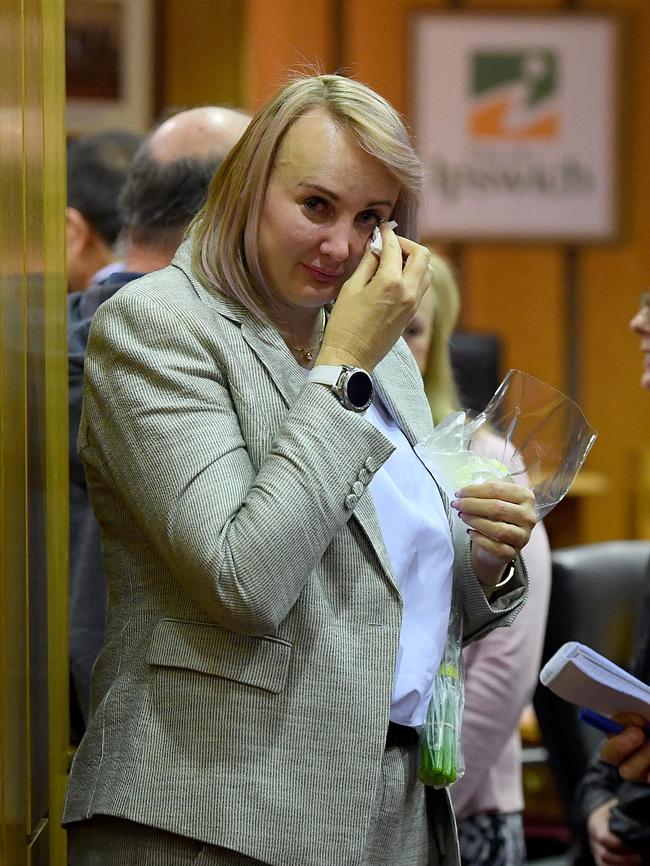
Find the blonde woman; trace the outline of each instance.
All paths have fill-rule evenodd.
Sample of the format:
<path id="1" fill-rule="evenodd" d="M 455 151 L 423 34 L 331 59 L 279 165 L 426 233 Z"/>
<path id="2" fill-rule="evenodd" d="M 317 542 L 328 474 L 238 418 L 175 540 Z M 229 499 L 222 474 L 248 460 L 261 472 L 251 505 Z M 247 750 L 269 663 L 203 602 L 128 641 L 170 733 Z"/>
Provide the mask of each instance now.
<path id="1" fill-rule="evenodd" d="M 423 171 L 401 120 L 388 103 L 366 86 L 338 76 L 325 75 L 291 81 L 258 112 L 211 181 L 207 201 L 170 266 L 133 282 L 99 308 L 90 331 L 79 445 L 101 531 L 109 593 L 107 641 L 93 672 L 90 719 L 73 764 L 64 819 L 69 829 L 70 864 L 256 866 L 420 866 L 457 863 L 454 826 L 446 792 L 425 790 L 417 780 L 417 736 L 444 644 L 454 566 L 465 581 L 467 635 L 475 638 L 512 619 L 526 592 L 526 575 L 518 556 L 534 524 L 533 494 L 511 483 L 464 488 L 455 501 L 475 539 L 453 549 L 448 505 L 411 447 L 432 429 L 419 372 L 400 336 L 429 284 L 429 253 L 413 239 Z M 380 227 L 383 249 L 378 257 L 368 245 L 375 228 Z M 391 217 L 400 223 L 400 237 L 389 226 Z"/>
<path id="2" fill-rule="evenodd" d="M 550 589 L 550 551 L 544 527 L 540 522 L 534 529 L 524 555 L 531 582 L 531 601 L 516 619 L 511 628 L 494 630 L 483 640 L 465 647 L 466 697 L 462 736 L 466 765 L 465 775 L 451 789 L 452 801 L 457 815 L 462 866 L 521 866 L 525 861 L 525 849 L 521 814 L 523 806 L 520 745 L 518 724 L 521 713 L 532 697 L 539 669 Z M 431 285 L 403 336 L 413 352 L 424 379 L 425 388 L 435 423 L 459 407 L 449 353 L 449 342 L 457 321 L 460 305 L 459 291 L 450 267 L 442 257 L 432 253 L 430 264 Z M 503 442 L 490 432 L 482 432 L 473 440 L 472 449 L 487 456 L 501 458 L 503 451 Z"/>

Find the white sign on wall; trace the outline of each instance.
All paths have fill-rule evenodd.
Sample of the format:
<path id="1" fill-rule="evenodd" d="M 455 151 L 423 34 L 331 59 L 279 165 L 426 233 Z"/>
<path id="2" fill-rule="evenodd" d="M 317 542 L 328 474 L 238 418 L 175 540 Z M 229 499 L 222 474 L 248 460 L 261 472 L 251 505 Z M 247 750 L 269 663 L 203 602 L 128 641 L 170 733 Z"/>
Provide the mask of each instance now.
<path id="1" fill-rule="evenodd" d="M 496 238 L 595 241 L 612 238 L 616 231 L 616 23 L 612 18 L 559 15 L 550 16 L 460 15 L 428 13 L 414 15 L 413 122 L 417 144 L 427 175 L 419 228 L 424 239 Z"/>

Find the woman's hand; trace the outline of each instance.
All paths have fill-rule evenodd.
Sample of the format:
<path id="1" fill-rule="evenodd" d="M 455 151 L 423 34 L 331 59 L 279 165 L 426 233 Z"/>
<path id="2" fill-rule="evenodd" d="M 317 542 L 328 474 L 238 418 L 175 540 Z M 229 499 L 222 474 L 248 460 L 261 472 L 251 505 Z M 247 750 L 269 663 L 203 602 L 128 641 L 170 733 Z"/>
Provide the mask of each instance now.
<path id="1" fill-rule="evenodd" d="M 496 481 L 470 485 L 460 490 L 450 505 L 458 511 L 460 518 L 468 525 L 468 532 L 472 540 L 472 564 L 479 581 L 487 586 L 495 586 L 502 577 L 504 569 L 519 553 L 528 542 L 536 522 L 535 501 L 532 492 L 528 489 L 512 482 Z"/>
<path id="2" fill-rule="evenodd" d="M 603 760 L 619 767 L 619 773 L 623 779 L 629 781 L 650 783 L 650 740 L 644 732 L 644 727 L 647 723 L 642 716 L 634 714 L 620 714 L 613 717 L 618 721 L 627 726 L 624 731 L 606 740 L 601 749 L 601 756 Z"/>
<path id="3" fill-rule="evenodd" d="M 430 253 L 426 248 L 395 234 L 387 222 L 381 224 L 383 247 L 380 259 L 368 247 L 358 267 L 342 287 L 332 311 L 316 363 L 332 365 L 349 364 L 371 372 L 393 346 L 412 317 L 430 284 L 429 265 Z"/>
<path id="4" fill-rule="evenodd" d="M 640 855 L 627 848 L 618 836 L 614 835 L 609 828 L 609 820 L 612 809 L 619 803 L 614 797 L 600 806 L 591 813 L 587 820 L 587 827 L 590 847 L 596 866 L 640 866 L 641 862 Z"/>

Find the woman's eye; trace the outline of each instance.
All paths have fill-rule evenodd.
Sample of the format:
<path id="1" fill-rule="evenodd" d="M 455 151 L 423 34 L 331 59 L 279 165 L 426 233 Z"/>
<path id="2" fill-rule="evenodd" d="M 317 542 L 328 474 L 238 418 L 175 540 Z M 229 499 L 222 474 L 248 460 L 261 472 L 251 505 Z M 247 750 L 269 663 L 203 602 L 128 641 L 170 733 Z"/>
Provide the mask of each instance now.
<path id="1" fill-rule="evenodd" d="M 382 221 L 382 217 L 378 214 L 371 211 L 364 211 L 359 214 L 358 219 L 364 226 L 371 230 L 379 226 Z"/>
<path id="2" fill-rule="evenodd" d="M 303 205 L 310 213 L 317 214 L 327 214 L 329 205 L 327 201 L 320 197 L 315 196 L 304 200 Z"/>

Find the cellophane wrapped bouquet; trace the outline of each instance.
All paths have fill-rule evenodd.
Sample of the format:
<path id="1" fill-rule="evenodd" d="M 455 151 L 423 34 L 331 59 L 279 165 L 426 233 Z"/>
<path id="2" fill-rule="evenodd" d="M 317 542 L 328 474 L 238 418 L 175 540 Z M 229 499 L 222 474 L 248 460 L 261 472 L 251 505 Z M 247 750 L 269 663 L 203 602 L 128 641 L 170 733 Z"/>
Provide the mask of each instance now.
<path id="1" fill-rule="evenodd" d="M 499 479 L 519 481 L 533 489 L 538 521 L 546 516 L 568 491 L 597 436 L 576 403 L 552 387 L 522 371 L 510 370 L 483 412 L 474 419 L 468 418 L 464 412 L 453 413 L 441 422 L 430 437 L 416 446 L 416 451 L 449 499 L 465 486 Z M 462 624 L 463 612 L 462 585 L 459 575 L 455 572 L 447 640 L 421 735 L 419 779 L 425 784 L 440 787 L 451 784 L 463 775 L 464 769 L 461 736 L 464 690 L 462 662 Z M 471 450 L 472 440 L 483 429 L 489 431 L 493 440 L 503 444 L 500 457 L 486 457 Z M 452 511 L 454 529 L 464 533 L 464 528 L 456 514 Z"/>

